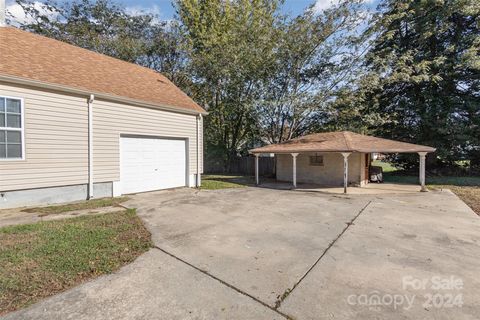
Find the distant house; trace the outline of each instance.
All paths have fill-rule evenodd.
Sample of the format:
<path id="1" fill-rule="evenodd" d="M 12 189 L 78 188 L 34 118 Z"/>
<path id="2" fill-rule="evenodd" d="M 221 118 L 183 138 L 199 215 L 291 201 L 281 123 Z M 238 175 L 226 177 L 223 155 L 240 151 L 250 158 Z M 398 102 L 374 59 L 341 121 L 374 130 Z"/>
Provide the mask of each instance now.
<path id="1" fill-rule="evenodd" d="M 434 152 L 434 148 L 426 146 L 379 138 L 346 131 L 340 132 L 331 132 L 312 134 L 301 137 L 277 144 L 273 144 L 251 150 L 250 153 L 257 156 L 256 169 L 258 169 L 258 155 L 275 153 L 276 159 L 277 180 L 284 181 L 291 181 L 294 187 L 298 186 L 296 182 L 317 184 L 327 186 L 344 186 L 345 193 L 348 185 L 363 187 L 369 180 L 369 171 L 372 153 L 418 153 L 420 157 L 420 179 L 421 189 L 425 191 L 425 157 L 427 153 Z M 259 183 L 258 170 L 256 176 L 257 185 Z"/>
<path id="2" fill-rule="evenodd" d="M 198 186 L 203 168 L 202 146 L 203 134 L 202 117 L 206 112 L 164 76 L 152 70 L 44 37 L 9 27 L 0 27 L 0 208 L 102 197 L 184 186 Z"/>

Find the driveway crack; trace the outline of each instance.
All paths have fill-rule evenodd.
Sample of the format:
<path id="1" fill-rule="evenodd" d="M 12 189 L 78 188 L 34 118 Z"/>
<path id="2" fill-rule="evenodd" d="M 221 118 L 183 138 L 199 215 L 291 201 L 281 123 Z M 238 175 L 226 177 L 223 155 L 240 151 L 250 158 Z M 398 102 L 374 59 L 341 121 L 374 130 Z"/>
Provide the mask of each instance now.
<path id="1" fill-rule="evenodd" d="M 251 299 L 265 307 L 271 310 L 284 318 L 288 320 L 292 320 L 292 318 L 286 314 L 285 314 L 273 307 L 253 296 L 242 290 L 223 280 L 211 274 L 207 271 L 202 269 L 179 257 L 165 250 L 158 246 L 154 245 L 153 247 L 158 250 L 183 263 L 196 270 L 217 281 L 231 289 Z"/>
<path id="2" fill-rule="evenodd" d="M 319 257 L 314 263 L 296 283 L 292 287 L 285 290 L 283 294 L 278 296 L 277 301 L 276 299 L 274 310 L 278 311 L 278 309 L 284 301 L 306 277 L 320 261 L 334 244 L 339 240 L 342 236 L 355 221 L 364 211 L 372 202 L 374 200 L 370 200 L 350 221 L 346 223 L 346 227 L 342 231 L 327 247 Z"/>

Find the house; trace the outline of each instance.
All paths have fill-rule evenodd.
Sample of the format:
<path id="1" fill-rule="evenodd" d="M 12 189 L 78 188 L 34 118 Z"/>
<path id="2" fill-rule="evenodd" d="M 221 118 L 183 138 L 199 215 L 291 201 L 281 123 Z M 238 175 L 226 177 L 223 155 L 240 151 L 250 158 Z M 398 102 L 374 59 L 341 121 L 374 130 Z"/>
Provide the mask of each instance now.
<path id="1" fill-rule="evenodd" d="M 256 181 L 259 185 L 258 168 L 258 157 L 263 154 L 276 154 L 276 178 L 280 181 L 291 181 L 296 188 L 297 182 L 317 184 L 328 186 L 344 186 L 344 192 L 346 193 L 348 185 L 359 186 L 365 186 L 369 180 L 369 170 L 372 153 L 418 153 L 420 157 L 420 178 L 421 190 L 425 191 L 425 158 L 427 153 L 434 152 L 434 148 L 426 146 L 379 138 L 346 131 L 311 134 L 277 144 L 273 144 L 251 150 L 250 153 L 256 155 Z"/>
<path id="2" fill-rule="evenodd" d="M 80 48 L 58 41 L 10 27 L 0 27 L 0 208 L 88 199 L 185 186 L 193 187 L 201 185 L 200 176 L 203 170 L 202 146 L 204 109 L 198 105 L 164 76 L 152 70 Z"/>

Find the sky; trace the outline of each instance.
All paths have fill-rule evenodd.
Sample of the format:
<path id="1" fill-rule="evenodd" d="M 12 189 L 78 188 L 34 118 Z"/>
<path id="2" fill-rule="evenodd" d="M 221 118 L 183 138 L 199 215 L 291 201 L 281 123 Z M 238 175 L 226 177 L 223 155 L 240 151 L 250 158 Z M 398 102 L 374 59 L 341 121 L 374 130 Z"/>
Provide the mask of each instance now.
<path id="1" fill-rule="evenodd" d="M 167 20 L 173 18 L 175 12 L 172 6 L 171 0 L 113 0 L 116 2 L 125 6 L 128 12 L 133 13 L 137 13 L 144 12 L 158 15 L 161 20 Z M 315 4 L 315 10 L 320 11 L 329 7 L 333 3 L 340 1 L 338 0 L 286 0 L 282 8 L 283 13 L 294 16 L 299 14 L 311 4 Z M 24 11 L 19 11 L 18 5 L 16 5 L 14 0 L 6 0 L 6 9 L 13 13 L 14 12 L 18 14 Z M 374 8 L 378 0 L 365 0 L 368 6 Z M 40 0 L 36 1 L 39 2 L 43 2 Z M 56 0 L 59 1 L 63 0 Z"/>
<path id="2" fill-rule="evenodd" d="M 162 19 L 168 19 L 172 18 L 174 14 L 174 10 L 170 0 L 119 0 L 119 2 L 124 4 L 128 8 L 131 10 L 143 10 L 149 12 L 154 12 L 158 14 Z M 295 15 L 300 13 L 308 6 L 315 2 L 315 0 L 287 0 L 284 5 L 282 9 L 284 13 Z M 321 0 L 317 2 L 324 3 L 328 6 L 329 0 Z"/>
<path id="3" fill-rule="evenodd" d="M 129 10 L 144 11 L 158 14 L 161 19 L 171 19 L 174 14 L 174 10 L 170 0 L 117 0 L 126 6 Z M 304 9 L 313 4 L 315 4 L 315 9 L 319 11 L 328 8 L 333 4 L 339 2 L 339 0 L 286 0 L 281 10 L 286 14 L 294 16 L 300 14 Z M 375 6 L 375 3 L 379 0 L 365 0 L 368 6 Z"/>

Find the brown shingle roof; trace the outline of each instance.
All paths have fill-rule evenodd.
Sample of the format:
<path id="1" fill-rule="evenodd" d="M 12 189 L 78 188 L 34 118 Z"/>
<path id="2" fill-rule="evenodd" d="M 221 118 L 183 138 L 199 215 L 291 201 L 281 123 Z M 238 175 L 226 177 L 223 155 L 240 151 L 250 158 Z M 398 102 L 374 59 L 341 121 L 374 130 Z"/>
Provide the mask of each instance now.
<path id="1" fill-rule="evenodd" d="M 0 75 L 4 76 L 37 81 L 41 83 L 58 85 L 69 88 L 88 91 L 93 94 L 104 94 L 115 97 L 125 98 L 157 106 L 204 113 L 204 109 L 197 104 L 163 75 L 150 69 L 100 54 L 58 41 L 10 27 L 0 27 Z"/>
<path id="2" fill-rule="evenodd" d="M 433 152 L 437 149 L 431 147 L 369 136 L 346 131 L 340 132 L 332 132 L 311 134 L 284 142 L 279 144 L 273 144 L 251 150 L 250 153 L 279 153 L 324 152 L 361 152 L 368 153 L 372 152 L 389 153 L 405 153 L 428 152 Z"/>

